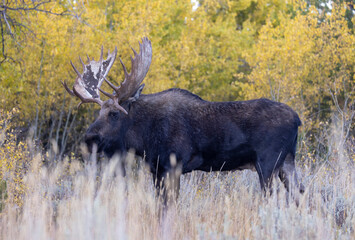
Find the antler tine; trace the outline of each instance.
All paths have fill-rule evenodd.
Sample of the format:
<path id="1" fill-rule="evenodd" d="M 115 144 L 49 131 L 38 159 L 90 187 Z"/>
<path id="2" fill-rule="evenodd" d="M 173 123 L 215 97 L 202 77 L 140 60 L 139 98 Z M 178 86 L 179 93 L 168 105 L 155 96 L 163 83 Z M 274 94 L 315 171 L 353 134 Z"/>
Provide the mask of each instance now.
<path id="1" fill-rule="evenodd" d="M 72 62 L 71 60 L 70 62 L 75 72 L 77 73 L 78 77 L 82 78 L 80 77 L 82 77 L 80 73 L 76 68 Z"/>
<path id="2" fill-rule="evenodd" d="M 79 102 L 77 105 L 78 110 L 80 107 L 83 103 L 84 102 Z"/>
<path id="3" fill-rule="evenodd" d="M 89 54 L 86 54 L 87 58 L 88 65 L 90 63 L 90 59 L 88 55 Z"/>
<path id="4" fill-rule="evenodd" d="M 93 98 L 86 98 L 81 95 L 75 88 L 76 87 L 73 87 L 73 91 L 76 96 L 81 100 L 81 102 L 78 106 L 78 107 L 83 103 L 93 103 L 91 102 L 99 104 L 101 106 L 103 102 L 99 99 Z"/>
<path id="5" fill-rule="evenodd" d="M 114 95 L 109 93 L 105 91 L 100 88 L 98 88 L 100 92 L 107 96 L 108 97 L 112 99 L 116 98 L 115 97 Z"/>
<path id="6" fill-rule="evenodd" d="M 62 80 L 61 82 L 64 87 L 69 94 L 73 96 L 75 96 L 74 92 L 71 90 L 70 90 L 65 81 L 64 79 L 64 83 Z"/>
<path id="7" fill-rule="evenodd" d="M 138 54 L 134 49 L 132 46 L 131 48 L 134 54 L 134 56 L 137 56 Z M 140 45 L 140 42 L 139 43 Z"/>
<path id="8" fill-rule="evenodd" d="M 105 82 L 109 84 L 109 86 L 115 90 L 117 92 L 120 87 L 118 87 L 113 84 L 108 80 L 106 79 L 108 78 L 104 78 Z"/>
<path id="9" fill-rule="evenodd" d="M 82 65 L 84 70 L 85 70 L 85 65 L 81 57 L 79 55 L 79 59 Z"/>
<path id="10" fill-rule="evenodd" d="M 119 58 L 121 64 L 124 71 L 125 78 L 124 82 L 126 80 L 129 75 L 128 71 L 127 71 L 126 67 L 123 62 L 121 58 Z M 132 56 L 131 59 L 133 62 Z"/>
<path id="11" fill-rule="evenodd" d="M 119 105 L 117 101 L 115 101 L 116 96 L 115 96 L 112 94 L 108 93 L 100 88 L 98 88 L 100 92 L 101 92 L 108 97 L 114 100 L 114 103 L 117 108 L 126 114 L 128 114 L 128 113 L 123 107 Z M 108 81 L 107 79 L 104 80 Z"/>
<path id="12" fill-rule="evenodd" d="M 120 105 L 119 105 L 117 101 L 114 101 L 116 107 L 120 110 L 127 115 L 128 115 L 128 112 Z"/>

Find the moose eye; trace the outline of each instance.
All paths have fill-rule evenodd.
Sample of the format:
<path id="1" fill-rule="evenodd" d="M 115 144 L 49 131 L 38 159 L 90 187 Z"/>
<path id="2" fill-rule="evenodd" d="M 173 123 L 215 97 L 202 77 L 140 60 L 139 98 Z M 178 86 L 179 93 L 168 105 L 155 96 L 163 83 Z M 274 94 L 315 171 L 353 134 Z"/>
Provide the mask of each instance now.
<path id="1" fill-rule="evenodd" d="M 108 115 L 110 119 L 117 120 L 119 116 L 119 114 L 120 113 L 116 112 L 111 111 L 111 113 L 110 111 Z"/>

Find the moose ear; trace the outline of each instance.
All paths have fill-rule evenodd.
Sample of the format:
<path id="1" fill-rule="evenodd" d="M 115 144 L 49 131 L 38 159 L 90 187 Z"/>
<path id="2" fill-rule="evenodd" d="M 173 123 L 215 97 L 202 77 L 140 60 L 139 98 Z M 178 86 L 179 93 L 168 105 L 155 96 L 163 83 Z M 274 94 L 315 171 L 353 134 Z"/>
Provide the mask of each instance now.
<path id="1" fill-rule="evenodd" d="M 132 102 L 136 101 L 139 97 L 145 85 L 146 84 L 143 84 L 139 86 L 139 87 L 133 96 L 128 99 Z"/>

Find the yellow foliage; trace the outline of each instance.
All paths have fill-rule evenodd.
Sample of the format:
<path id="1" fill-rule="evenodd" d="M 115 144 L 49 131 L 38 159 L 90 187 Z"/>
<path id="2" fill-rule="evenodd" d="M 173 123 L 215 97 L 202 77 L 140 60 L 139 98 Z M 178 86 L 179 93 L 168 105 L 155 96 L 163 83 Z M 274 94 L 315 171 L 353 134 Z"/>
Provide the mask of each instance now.
<path id="1" fill-rule="evenodd" d="M 58 136 L 65 135 L 64 125 L 73 121 L 72 132 L 81 132 L 91 121 L 98 106 L 87 105 L 78 111 L 74 108 L 79 100 L 67 96 L 60 82 L 66 80 L 70 85 L 74 82 L 75 74 L 71 68 L 69 60 L 79 67 L 78 56 L 88 56 L 98 59 L 102 44 L 106 52 L 118 46 L 118 54 L 130 69 L 130 45 L 137 50 L 139 38 L 148 36 L 153 46 L 153 60 L 145 81 L 146 85 L 143 93 L 157 92 L 173 87 L 185 88 L 208 100 L 219 101 L 226 101 L 265 97 L 289 104 L 297 110 L 306 126 L 317 129 L 321 120 L 329 119 L 329 112 L 334 109 L 336 99 L 338 105 L 354 101 L 354 74 L 355 42 L 353 30 L 349 28 L 344 16 L 346 8 L 334 2 L 331 14 L 322 14 L 314 7 L 307 5 L 306 1 L 260 0 L 255 1 L 247 0 L 210 0 L 200 1 L 200 6 L 194 10 L 190 0 L 182 1 L 168 0 L 150 1 L 136 0 L 128 1 L 99 1 L 50 2 L 47 8 L 57 12 L 67 10 L 71 15 L 59 16 L 29 11 L 24 14 L 13 15 L 28 25 L 36 34 L 23 35 L 19 27 L 17 41 L 11 41 L 11 37 L 5 34 L 6 46 L 9 55 L 13 56 L 15 62 L 8 61 L 0 64 L 0 91 L 5 94 L 0 96 L 0 108 L 8 111 L 15 107 L 19 109 L 19 116 L 15 122 L 27 126 L 34 125 L 37 131 L 35 137 L 60 140 Z M 124 78 L 120 64 L 116 62 L 107 77 L 117 85 Z M 80 138 L 74 134 L 68 133 L 71 142 L 80 143 Z M 67 140 L 63 137 L 62 144 Z"/>
<path id="2" fill-rule="evenodd" d="M 332 13 L 325 16 L 324 20 L 320 23 L 318 10 L 314 7 L 297 11 L 295 16 L 291 17 L 285 13 L 279 15 L 279 24 L 275 28 L 274 23 L 270 21 L 262 28 L 257 42 L 252 53 L 244 55 L 252 68 L 251 74 L 247 76 L 248 83 L 234 83 L 241 87 L 247 98 L 267 97 L 294 106 L 301 115 L 303 120 L 310 121 L 306 123 L 308 128 L 317 127 L 320 119 L 330 112 L 336 101 L 342 106 L 347 101 L 350 105 L 354 99 L 355 36 L 350 30 L 344 17 L 346 9 L 334 3 Z"/>
<path id="3" fill-rule="evenodd" d="M 12 111 L 6 112 L 0 109 L 0 183 L 5 182 L 6 184 L 6 191 L 11 194 L 8 194 L 9 198 L 8 200 L 20 206 L 22 205 L 22 199 L 25 192 L 25 186 L 23 182 L 23 178 L 25 174 L 28 161 L 30 155 L 27 143 L 23 142 L 17 142 L 15 133 L 12 129 L 11 119 L 18 113 L 18 109 L 12 109 Z"/>
<path id="4" fill-rule="evenodd" d="M 146 86 L 145 93 L 156 92 L 172 87 L 186 88 L 211 100 L 235 100 L 236 90 L 230 87 L 243 49 L 250 47 L 255 33 L 253 30 L 235 32 L 235 20 L 236 14 L 233 10 L 232 1 L 226 1 L 227 14 L 211 17 L 209 12 L 218 11 L 221 5 L 220 1 L 214 0 L 207 1 L 195 11 L 192 11 L 192 5 L 190 1 L 151 1 L 136 0 L 132 1 L 90 1 L 84 4 L 80 1 L 71 3 L 74 16 L 57 16 L 49 15 L 38 12 L 28 12 L 26 16 L 29 28 L 35 30 L 35 35 L 28 35 L 20 45 L 12 41 L 7 48 L 9 52 L 19 64 L 7 62 L 1 65 L 0 89 L 6 92 L 5 99 L 2 103 L 2 108 L 9 110 L 14 106 L 20 109 L 21 119 L 34 119 L 38 111 L 42 111 L 43 118 L 48 119 L 54 110 L 61 108 L 58 103 L 62 102 L 64 90 L 59 81 L 74 82 L 75 74 L 70 67 L 69 59 L 79 66 L 78 56 L 84 57 L 87 53 L 90 57 L 98 58 L 102 44 L 106 50 L 113 50 L 114 46 L 118 46 L 119 55 L 129 68 L 130 46 L 137 49 L 137 41 L 145 35 L 151 39 L 153 46 L 153 61 L 149 72 L 145 80 Z M 120 65 L 115 63 L 108 77 L 117 84 L 124 78 Z M 53 3 L 52 10 L 58 10 L 63 7 Z M 66 104 L 66 109 L 70 108 L 72 104 Z"/>

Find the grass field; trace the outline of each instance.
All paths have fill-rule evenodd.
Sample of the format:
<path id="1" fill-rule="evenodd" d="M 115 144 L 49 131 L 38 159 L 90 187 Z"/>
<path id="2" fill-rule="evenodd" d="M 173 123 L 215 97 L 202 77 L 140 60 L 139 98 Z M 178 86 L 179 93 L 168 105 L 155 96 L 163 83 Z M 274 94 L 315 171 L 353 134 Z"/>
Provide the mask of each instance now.
<path id="1" fill-rule="evenodd" d="M 184 176 L 181 183 L 180 195 L 175 205 L 171 206 L 164 217 L 158 218 L 158 206 L 155 201 L 153 185 L 150 174 L 144 167 L 124 178 L 118 176 L 113 177 L 116 168 L 117 160 L 104 164 L 99 173 L 97 167 L 92 165 L 83 166 L 78 162 L 72 162 L 70 165 L 64 162 L 50 168 L 40 166 L 41 156 L 36 156 L 33 160 L 31 169 L 25 177 L 26 193 L 23 199 L 23 207 L 18 207 L 10 204 L 6 205 L 0 217 L 0 239 L 190 239 L 336 239 L 354 239 L 355 217 L 354 219 L 355 188 L 354 184 L 355 170 L 339 161 L 334 171 L 327 171 L 324 165 L 312 171 L 305 167 L 301 169 L 303 182 L 307 187 L 307 191 L 301 198 L 298 208 L 291 199 L 287 204 L 286 192 L 280 184 L 276 184 L 280 192 L 267 198 L 262 197 L 256 173 L 250 171 L 234 172 L 220 174 L 195 172 Z"/>
<path id="2" fill-rule="evenodd" d="M 43 164 L 43 159 L 50 159 L 55 151 L 47 153 L 37 153 L 26 143 L 22 145 L 9 139 L 2 142 L 1 153 L 2 184 L 0 189 L 2 197 L 0 219 L 0 240 L 15 239 L 323 239 L 355 239 L 355 174 L 353 144 L 341 151 L 331 151 L 327 161 L 304 155 L 298 163 L 297 169 L 306 188 L 306 192 L 300 198 L 299 207 L 277 179 L 274 194 L 268 197 L 263 197 L 256 173 L 248 170 L 224 173 L 209 173 L 195 172 L 182 176 L 180 195 L 175 205 L 171 206 L 163 217 L 158 216 L 159 206 L 156 202 L 151 174 L 142 163 L 140 168 L 134 164 L 127 166 L 128 175 L 124 178 L 120 176 L 118 166 L 119 158 L 97 164 L 84 164 L 74 157 L 56 160 L 48 164 Z M 12 165 L 10 159 L 18 159 L 17 163 Z M 128 161 L 135 162 L 133 158 Z"/>

